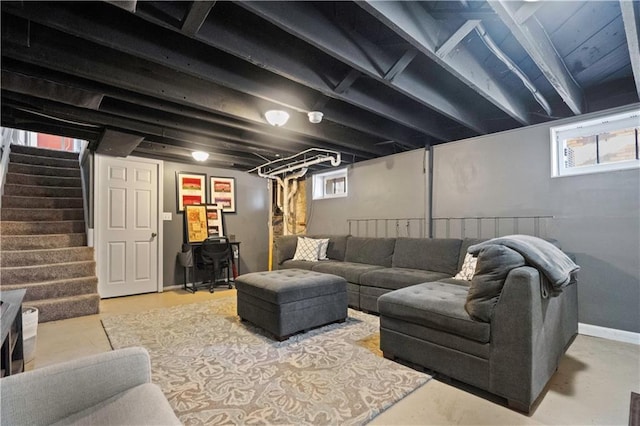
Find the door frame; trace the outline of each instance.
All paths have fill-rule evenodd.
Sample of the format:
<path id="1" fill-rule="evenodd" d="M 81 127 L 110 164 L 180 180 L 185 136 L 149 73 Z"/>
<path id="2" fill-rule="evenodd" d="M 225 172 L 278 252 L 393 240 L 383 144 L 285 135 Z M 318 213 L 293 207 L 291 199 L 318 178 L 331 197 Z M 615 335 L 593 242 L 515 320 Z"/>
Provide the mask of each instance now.
<path id="1" fill-rule="evenodd" d="M 94 231 L 94 247 L 97 273 L 99 270 L 98 264 L 102 261 L 101 245 L 100 245 L 104 230 L 99 220 L 98 209 L 98 202 L 99 196 L 96 192 L 101 186 L 104 180 L 99 172 L 103 162 L 107 161 L 111 158 L 115 158 L 120 161 L 143 163 L 148 163 L 156 165 L 158 174 L 157 179 L 157 221 L 158 225 L 157 234 L 157 292 L 162 293 L 164 288 L 163 265 L 163 229 L 164 225 L 163 221 L 164 167 L 164 161 L 133 156 L 121 157 L 113 157 L 96 153 L 94 167 L 94 183 L 93 187 L 94 193 L 93 201 Z M 101 277 L 97 274 L 99 279 Z"/>

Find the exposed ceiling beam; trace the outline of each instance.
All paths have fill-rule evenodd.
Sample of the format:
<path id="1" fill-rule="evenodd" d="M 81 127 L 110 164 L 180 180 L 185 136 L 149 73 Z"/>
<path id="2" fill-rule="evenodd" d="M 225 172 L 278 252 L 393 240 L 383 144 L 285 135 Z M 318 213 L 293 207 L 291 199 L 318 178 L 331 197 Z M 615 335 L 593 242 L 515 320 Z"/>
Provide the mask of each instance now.
<path id="1" fill-rule="evenodd" d="M 491 75 L 467 48 L 463 44 L 442 58 L 435 53 L 443 38 L 447 40 L 449 32 L 418 3 L 410 2 L 376 1 L 366 0 L 357 3 L 403 38 L 443 67 L 450 73 L 521 124 L 530 124 L 530 118 L 524 102 L 508 90 L 495 76 Z"/>
<path id="2" fill-rule="evenodd" d="M 334 89 L 336 93 L 341 94 L 345 92 L 356 80 L 362 74 L 357 70 L 352 68 L 349 72 L 339 84 Z"/>
<path id="3" fill-rule="evenodd" d="M 279 2 L 245 1 L 239 5 L 273 23 L 282 29 L 318 48 L 331 56 L 381 82 L 427 107 L 481 133 L 488 133 L 485 124 L 464 103 L 450 98 L 439 88 L 417 75 L 405 73 L 397 74 L 393 81 L 385 80 L 384 75 L 396 62 L 396 58 L 391 57 L 378 46 L 370 42 L 356 32 L 347 29 L 326 18 L 311 3 L 301 2 Z M 416 125 L 421 123 L 404 123 L 418 129 L 422 128 L 427 133 L 446 139 L 446 137 L 438 136 L 436 129 L 424 128 L 426 123 L 422 117 L 422 126 Z"/>
<path id="4" fill-rule="evenodd" d="M 558 53 L 542 25 L 535 17 L 519 23 L 516 18 L 516 4 L 507 2 L 503 0 L 488 0 L 490 5 L 537 66 L 574 114 L 578 115 L 584 113 L 584 98 L 582 90 L 568 70 L 565 63 Z"/>
<path id="5" fill-rule="evenodd" d="M 3 55 L 26 62 L 93 80 L 119 88 L 224 115 L 237 118 L 260 125 L 271 130 L 275 134 L 296 134 L 310 137 L 350 149 L 363 149 L 363 145 L 373 152 L 379 149 L 372 145 L 378 141 L 362 133 L 328 122 L 319 127 L 313 125 L 304 117 L 292 117 L 286 128 L 274 128 L 266 124 L 262 116 L 262 112 L 277 106 L 212 83 L 199 79 L 129 56 L 118 54 L 112 51 L 96 49 L 95 45 L 89 45 L 73 40 L 67 40 L 62 34 L 51 35 L 50 30 L 32 25 L 32 42 L 29 51 L 6 42 L 3 46 Z"/>
<path id="6" fill-rule="evenodd" d="M 438 20 L 456 19 L 475 20 L 494 20 L 498 18 L 493 10 L 487 9 L 471 9 L 447 8 L 436 8 L 429 10 L 429 15 Z"/>
<path id="7" fill-rule="evenodd" d="M 196 34 L 206 19 L 209 13 L 217 1 L 193 1 L 182 23 L 181 30 L 185 33 L 191 35 Z"/>
<path id="8" fill-rule="evenodd" d="M 620 0 L 620 4 L 624 25 L 631 64 L 638 97 L 640 100 L 640 33 L 639 29 L 640 15 L 640 7 L 637 1 Z"/>
<path id="9" fill-rule="evenodd" d="M 523 2 L 520 6 L 514 13 L 514 17 L 515 21 L 519 24 L 523 23 L 535 14 L 535 13 L 543 4 L 543 2 Z"/>
<path id="10" fill-rule="evenodd" d="M 124 24 L 120 27 L 114 27 L 109 19 L 98 13 L 94 18 L 89 18 L 71 8 L 67 9 L 60 5 L 52 6 L 45 3 L 33 4 L 27 3 L 23 7 L 13 9 L 9 7 L 4 8 L 24 18 L 90 41 L 134 55 L 191 75 L 241 92 L 304 113 L 314 108 L 309 107 L 310 99 L 317 97 L 316 93 L 305 87 L 261 69 L 247 69 L 250 65 L 232 57 L 216 58 L 226 54 L 201 46 L 194 50 L 184 46 L 184 39 L 180 34 L 169 32 L 158 34 L 158 29 L 146 27 L 136 17 L 126 15 L 117 19 Z M 360 118 L 362 114 L 337 115 L 330 110 L 325 110 L 325 119 L 384 138 L 410 143 L 407 132 L 387 121 L 365 117 Z M 159 36 L 164 42 L 160 45 L 153 40 Z M 267 83 L 263 84 L 256 83 L 256 79 Z"/>
<path id="11" fill-rule="evenodd" d="M 304 147 L 317 146 L 321 143 L 314 139 L 281 132 L 275 134 L 270 127 L 262 126 L 218 115 L 191 107 L 173 103 L 106 85 L 87 81 L 48 69 L 44 69 L 4 57 L 2 63 L 2 74 L 3 88 L 21 93 L 32 94 L 30 90 L 24 90 L 32 79 L 40 79 L 70 87 L 94 93 L 103 93 L 107 101 L 101 104 L 102 111 L 108 110 L 113 102 L 108 100 L 111 99 L 137 106 L 130 111 L 120 115 L 128 117 L 132 114 L 137 114 L 147 109 L 156 110 L 157 117 L 148 118 L 149 123 L 156 124 L 160 117 L 171 116 L 168 123 L 175 123 L 185 119 L 194 122 L 189 124 L 197 129 L 202 128 L 202 132 L 218 139 L 233 142 L 242 142 L 259 144 L 264 142 L 275 149 L 284 146 L 296 146 L 304 141 L 309 143 Z M 355 150 L 349 150 L 362 159 L 374 158 L 379 150 L 369 151 L 364 145 Z M 353 113 L 337 109 L 338 116 L 346 116 Z M 21 83 L 17 77 L 31 76 Z M 341 150 L 339 146 L 332 146 L 333 150 Z M 19 84 L 11 86 L 17 79 Z M 269 142 L 262 140 L 269 137 Z M 331 111 L 337 108 L 333 107 Z"/>
<path id="12" fill-rule="evenodd" d="M 384 80 L 389 81 L 393 81 L 396 76 L 404 71 L 409 64 L 411 63 L 418 53 L 417 49 L 412 48 L 407 50 L 383 76 Z"/>
<path id="13" fill-rule="evenodd" d="M 481 21 L 479 20 L 468 20 L 460 27 L 443 43 L 436 49 L 435 53 L 438 57 L 443 58 L 447 56 L 470 32 L 474 30 Z"/>

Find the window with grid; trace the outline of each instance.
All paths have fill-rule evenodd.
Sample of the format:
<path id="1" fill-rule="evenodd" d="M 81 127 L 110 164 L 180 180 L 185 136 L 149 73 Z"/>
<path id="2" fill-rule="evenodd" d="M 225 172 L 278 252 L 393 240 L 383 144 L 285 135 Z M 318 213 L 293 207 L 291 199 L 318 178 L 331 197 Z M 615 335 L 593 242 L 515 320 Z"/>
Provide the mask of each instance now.
<path id="1" fill-rule="evenodd" d="M 313 176 L 313 199 L 315 200 L 319 199 L 343 197 L 347 197 L 347 168 L 324 173 L 318 173 Z"/>
<path id="2" fill-rule="evenodd" d="M 598 119 L 575 123 L 570 125 L 551 128 L 552 160 L 552 177 L 556 177 L 635 168 L 640 167 L 639 135 L 640 131 L 640 110 L 604 117 Z"/>

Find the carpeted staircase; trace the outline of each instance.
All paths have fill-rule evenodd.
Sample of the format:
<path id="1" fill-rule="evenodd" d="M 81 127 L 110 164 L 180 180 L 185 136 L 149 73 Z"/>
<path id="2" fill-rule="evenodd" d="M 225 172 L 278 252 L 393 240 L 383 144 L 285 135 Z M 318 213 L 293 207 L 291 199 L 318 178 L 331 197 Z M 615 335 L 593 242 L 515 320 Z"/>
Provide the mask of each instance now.
<path id="1" fill-rule="evenodd" d="M 0 290 L 27 288 L 24 305 L 39 308 L 39 323 L 99 313 L 99 305 L 93 248 L 86 246 L 86 239 L 80 171 L 76 153 L 12 145 L 0 216 Z"/>

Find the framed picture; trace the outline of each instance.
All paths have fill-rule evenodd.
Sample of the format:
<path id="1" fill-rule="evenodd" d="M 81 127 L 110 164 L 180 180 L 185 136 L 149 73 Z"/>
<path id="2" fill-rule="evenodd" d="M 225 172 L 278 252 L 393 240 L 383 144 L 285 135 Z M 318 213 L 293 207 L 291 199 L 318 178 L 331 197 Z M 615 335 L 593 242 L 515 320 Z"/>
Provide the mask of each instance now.
<path id="1" fill-rule="evenodd" d="M 223 212 L 222 207 L 216 204 L 206 204 L 207 228 L 207 237 L 221 237 L 225 235 L 224 222 Z"/>
<path id="2" fill-rule="evenodd" d="M 206 204 L 198 205 L 188 204 L 184 206 L 187 239 L 187 243 L 203 242 L 208 236 L 208 228 Z"/>
<path id="3" fill-rule="evenodd" d="M 176 172 L 177 194 L 177 212 L 183 212 L 186 205 L 202 204 L 206 203 L 206 175 L 204 174 L 181 172 Z"/>
<path id="4" fill-rule="evenodd" d="M 231 213 L 236 212 L 235 195 L 235 179 L 226 177 L 210 177 L 210 203 L 220 205 L 225 213 Z"/>

